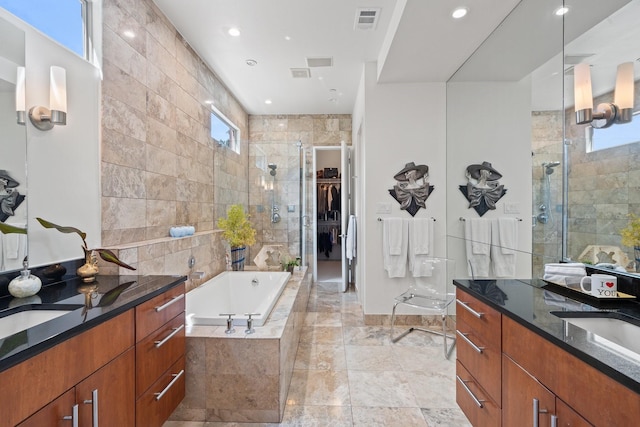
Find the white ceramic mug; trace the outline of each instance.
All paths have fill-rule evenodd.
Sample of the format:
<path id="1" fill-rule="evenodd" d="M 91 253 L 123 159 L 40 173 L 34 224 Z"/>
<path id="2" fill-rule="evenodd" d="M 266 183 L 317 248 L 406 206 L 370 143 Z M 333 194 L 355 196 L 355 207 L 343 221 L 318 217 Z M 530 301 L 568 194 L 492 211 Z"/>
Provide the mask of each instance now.
<path id="1" fill-rule="evenodd" d="M 617 297 L 617 277 L 612 275 L 600 274 L 591 274 L 593 275 L 583 277 L 580 282 L 580 286 L 583 292 L 588 293 L 595 297 L 601 298 L 606 297 L 606 298 Z M 590 290 L 586 289 L 584 285 L 585 281 L 589 281 L 591 284 Z"/>

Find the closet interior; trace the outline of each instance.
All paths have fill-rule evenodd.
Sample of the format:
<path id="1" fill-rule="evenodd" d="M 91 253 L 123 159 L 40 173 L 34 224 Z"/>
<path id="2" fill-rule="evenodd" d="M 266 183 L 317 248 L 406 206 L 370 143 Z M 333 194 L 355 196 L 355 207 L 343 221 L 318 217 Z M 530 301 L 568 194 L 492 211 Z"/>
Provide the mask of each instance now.
<path id="1" fill-rule="evenodd" d="M 316 221 L 317 225 L 316 250 L 318 277 L 318 281 L 341 281 L 341 271 L 342 249 L 343 242 L 341 224 L 342 216 L 341 193 L 340 149 L 316 152 Z"/>

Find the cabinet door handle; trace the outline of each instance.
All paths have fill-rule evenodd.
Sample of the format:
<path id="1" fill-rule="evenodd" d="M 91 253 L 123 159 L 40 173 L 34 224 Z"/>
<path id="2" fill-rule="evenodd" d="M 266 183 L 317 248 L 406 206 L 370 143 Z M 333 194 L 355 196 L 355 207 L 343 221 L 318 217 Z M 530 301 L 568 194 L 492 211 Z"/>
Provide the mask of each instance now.
<path id="1" fill-rule="evenodd" d="M 457 335 L 458 335 L 466 342 L 478 353 L 482 354 L 485 347 L 480 347 L 478 346 L 467 337 L 468 333 L 463 333 L 458 330 L 456 330 Z"/>
<path id="2" fill-rule="evenodd" d="M 551 427 L 557 427 L 558 425 L 558 417 L 556 415 L 552 415 L 551 418 Z"/>
<path id="3" fill-rule="evenodd" d="M 162 391 L 158 393 L 154 393 L 156 401 L 159 401 L 170 389 L 175 383 L 184 373 L 184 369 L 177 374 L 172 374 L 173 378 L 174 377 L 171 381 Z"/>
<path id="4" fill-rule="evenodd" d="M 175 328 L 173 328 L 173 331 L 166 337 L 160 341 L 155 341 L 155 347 L 158 348 L 165 344 L 168 341 L 181 330 L 186 326 L 182 323 L 179 327 Z"/>
<path id="5" fill-rule="evenodd" d="M 91 404 L 92 406 L 92 427 L 98 427 L 98 390 L 96 389 L 92 391 L 92 399 L 86 400 L 83 401 L 84 404 Z"/>
<path id="6" fill-rule="evenodd" d="M 155 307 L 155 311 L 158 312 L 162 311 L 174 303 L 184 298 L 184 293 L 175 297 L 166 303 L 160 306 Z"/>
<path id="7" fill-rule="evenodd" d="M 467 383 L 463 380 L 457 375 L 456 376 L 457 380 L 471 397 L 479 408 L 483 408 L 482 400 L 479 400 L 469 388 L 466 384 Z"/>
<path id="8" fill-rule="evenodd" d="M 72 422 L 72 427 L 79 427 L 78 420 L 78 416 L 79 406 L 80 405 L 76 404 L 72 406 L 72 415 L 63 417 L 63 420 L 71 420 Z"/>
<path id="9" fill-rule="evenodd" d="M 544 413 L 548 413 L 548 410 L 544 409 L 539 409 L 539 401 L 537 398 L 533 398 L 533 427 L 539 427 L 539 414 Z"/>
<path id="10" fill-rule="evenodd" d="M 456 302 L 459 304 L 473 315 L 478 318 L 482 318 L 484 314 L 484 313 L 477 312 L 477 311 L 471 308 L 468 304 L 464 302 L 459 299 L 456 299 Z"/>

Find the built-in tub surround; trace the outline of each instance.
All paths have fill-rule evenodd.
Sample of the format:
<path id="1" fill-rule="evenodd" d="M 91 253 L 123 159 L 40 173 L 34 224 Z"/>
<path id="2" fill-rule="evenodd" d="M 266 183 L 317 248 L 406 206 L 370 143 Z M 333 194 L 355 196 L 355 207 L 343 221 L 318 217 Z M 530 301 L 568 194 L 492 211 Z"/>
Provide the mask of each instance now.
<path id="1" fill-rule="evenodd" d="M 255 333 L 244 334 L 245 323 L 236 323 L 234 334 L 225 334 L 226 326 L 187 326 L 187 339 L 186 397 L 169 419 L 183 421 L 268 422 L 280 422 L 283 416 L 288 388 L 291 381 L 296 352 L 310 290 L 311 276 L 305 269 L 293 273 L 264 326 L 255 328 Z"/>
<path id="2" fill-rule="evenodd" d="M 225 271 L 187 294 L 186 309 L 187 325 L 201 325 L 218 326 L 227 325 L 228 318 L 237 323 L 247 325 L 248 314 L 252 316 L 252 326 L 256 327 L 263 326 L 286 285 L 290 276 L 289 272 L 245 271 Z M 245 325 L 237 331 L 245 330 Z"/>

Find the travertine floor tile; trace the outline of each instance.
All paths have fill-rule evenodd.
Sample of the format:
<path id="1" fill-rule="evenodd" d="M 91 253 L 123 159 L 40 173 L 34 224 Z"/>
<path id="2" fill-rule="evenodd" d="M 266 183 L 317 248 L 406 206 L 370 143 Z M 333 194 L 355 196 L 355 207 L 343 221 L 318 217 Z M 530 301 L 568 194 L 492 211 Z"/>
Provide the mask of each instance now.
<path id="1" fill-rule="evenodd" d="M 353 406 L 388 407 L 418 407 L 413 393 L 405 377 L 402 372 L 394 371 L 356 371 L 348 370 L 349 380 L 349 385 L 351 396 L 351 402 Z"/>
<path id="2" fill-rule="evenodd" d="M 311 343 L 320 344 L 343 345 L 342 327 L 326 326 L 303 326 L 300 339 L 300 343 L 309 344 Z"/>
<path id="3" fill-rule="evenodd" d="M 363 427 L 427 427 L 427 424 L 419 408 L 374 407 L 352 407 L 353 419 L 353 427 Z"/>
<path id="4" fill-rule="evenodd" d="M 423 415 L 429 427 L 472 427 L 463 413 L 458 407 L 451 409 L 422 409 Z"/>
<path id="5" fill-rule="evenodd" d="M 394 358 L 391 346 L 353 346 L 349 345 L 345 347 L 346 352 L 347 366 L 349 370 L 380 371 L 399 370 Z"/>
<path id="6" fill-rule="evenodd" d="M 301 343 L 298 348 L 295 361 L 294 369 L 299 370 L 305 369 L 316 370 L 347 370 L 347 365 L 345 355 L 345 347 L 341 344 L 309 344 Z"/>
<path id="7" fill-rule="evenodd" d="M 287 404 L 298 405 L 317 405 L 340 406 L 350 405 L 349 386 L 349 380 L 347 375 L 347 371 L 334 371 L 294 370 L 287 398 Z"/>
<path id="8" fill-rule="evenodd" d="M 313 406 L 287 405 L 281 426 L 292 427 L 349 427 L 353 425 L 352 420 L 351 407 L 347 406 Z"/>

